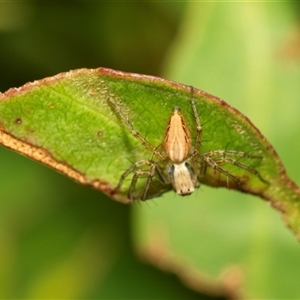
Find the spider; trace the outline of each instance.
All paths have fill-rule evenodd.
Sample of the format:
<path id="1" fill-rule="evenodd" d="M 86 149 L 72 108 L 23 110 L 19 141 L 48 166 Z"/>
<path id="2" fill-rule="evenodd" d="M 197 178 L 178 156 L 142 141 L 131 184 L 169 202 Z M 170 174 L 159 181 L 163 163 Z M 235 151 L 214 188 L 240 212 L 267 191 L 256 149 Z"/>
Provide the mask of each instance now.
<path id="1" fill-rule="evenodd" d="M 119 116 L 123 122 L 129 129 L 132 135 L 139 141 L 149 150 L 151 151 L 156 159 L 149 159 L 141 160 L 135 163 L 122 174 L 117 185 L 113 191 L 113 193 L 120 189 L 125 179 L 131 174 L 133 174 L 128 192 L 128 197 L 131 201 L 137 199 L 146 200 L 154 196 L 148 194 L 154 178 L 158 179 L 161 183 L 167 187 L 172 187 L 175 192 L 179 195 L 184 196 L 192 194 L 196 188 L 200 186 L 200 178 L 205 172 L 208 166 L 220 174 L 224 174 L 227 178 L 233 180 L 239 188 L 241 184 L 241 180 L 220 166 L 225 163 L 234 165 L 251 173 L 258 177 L 262 181 L 266 183 L 257 170 L 247 165 L 240 162 L 237 158 L 247 157 L 248 158 L 261 158 L 263 157 L 250 155 L 245 152 L 232 150 L 214 150 L 201 154 L 199 151 L 201 144 L 202 128 L 193 95 L 194 91 L 193 87 L 190 87 L 191 93 L 190 101 L 196 125 L 196 136 L 195 143 L 193 146 L 191 135 L 187 124 L 179 107 L 175 106 L 169 120 L 162 145 L 163 151 L 158 150 L 159 147 L 155 147 L 148 142 L 134 127 L 131 121 L 111 99 L 107 99 L 109 104 Z M 146 182 L 144 188 L 139 194 L 135 194 L 135 192 L 139 178 L 146 178 Z M 156 196 L 163 192 L 155 195 Z"/>

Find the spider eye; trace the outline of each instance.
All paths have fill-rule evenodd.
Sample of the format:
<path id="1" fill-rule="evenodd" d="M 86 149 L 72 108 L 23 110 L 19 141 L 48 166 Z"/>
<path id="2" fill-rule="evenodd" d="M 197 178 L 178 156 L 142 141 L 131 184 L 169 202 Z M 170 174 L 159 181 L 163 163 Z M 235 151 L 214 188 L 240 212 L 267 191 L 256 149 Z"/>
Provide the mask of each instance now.
<path id="1" fill-rule="evenodd" d="M 173 164 L 169 167 L 168 172 L 168 174 L 171 176 L 173 176 L 174 172 L 174 168 L 175 168 Z"/>

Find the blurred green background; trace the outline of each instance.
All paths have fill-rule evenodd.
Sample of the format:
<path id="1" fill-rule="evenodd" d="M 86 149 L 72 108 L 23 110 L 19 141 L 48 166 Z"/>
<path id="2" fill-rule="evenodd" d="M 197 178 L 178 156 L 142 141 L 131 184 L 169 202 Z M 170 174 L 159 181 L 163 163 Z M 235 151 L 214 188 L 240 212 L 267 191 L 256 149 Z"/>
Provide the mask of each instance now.
<path id="1" fill-rule="evenodd" d="M 41 165 L 0 147 L 0 298 L 131 299 L 194 299 L 229 298 L 230 292 L 253 298 L 299 298 L 300 251 L 298 242 L 281 220 L 279 213 L 257 198 L 234 192 L 202 186 L 192 197 L 182 198 L 171 192 L 160 198 L 130 207 L 115 202 L 98 192 L 79 185 Z M 0 2 L 0 91 L 72 69 L 106 67 L 119 70 L 160 76 L 194 86 L 222 98 L 245 114 L 262 132 L 276 149 L 293 180 L 299 184 L 298 159 L 300 123 L 299 119 L 300 71 L 300 6 L 297 2 L 258 3 L 226 2 L 222 3 L 166 2 L 48 2 L 44 1 L 18 2 Z M 164 272 L 148 263 L 150 260 L 163 268 L 165 260 L 178 265 L 178 273 L 190 272 L 191 282 L 197 277 L 203 284 L 196 284 L 196 291 L 189 289 L 171 272 Z M 219 291 L 222 285 L 228 289 Z"/>

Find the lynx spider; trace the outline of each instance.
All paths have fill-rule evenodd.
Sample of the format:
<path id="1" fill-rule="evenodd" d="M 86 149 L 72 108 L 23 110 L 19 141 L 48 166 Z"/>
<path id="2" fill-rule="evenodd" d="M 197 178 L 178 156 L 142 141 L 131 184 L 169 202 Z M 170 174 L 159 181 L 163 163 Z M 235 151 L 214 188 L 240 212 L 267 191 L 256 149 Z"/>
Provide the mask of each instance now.
<path id="1" fill-rule="evenodd" d="M 136 199 L 145 200 L 150 198 L 147 194 L 152 182 L 152 178 L 156 176 L 166 185 L 171 185 L 176 193 L 183 196 L 192 194 L 200 185 L 199 177 L 205 173 L 207 166 L 222 174 L 236 182 L 239 188 L 241 184 L 241 180 L 220 166 L 225 163 L 234 165 L 251 173 L 258 177 L 261 181 L 267 183 L 261 176 L 257 170 L 240 162 L 239 159 L 243 157 L 252 158 L 261 158 L 263 157 L 250 155 L 245 152 L 232 150 L 214 150 L 201 154 L 198 151 L 201 145 L 202 128 L 193 95 L 194 91 L 191 85 L 191 105 L 196 125 L 197 132 L 194 146 L 192 146 L 192 139 L 186 122 L 178 106 L 174 107 L 167 126 L 163 144 L 162 144 L 164 151 L 157 151 L 159 147 L 155 147 L 148 142 L 134 127 L 131 121 L 115 103 L 109 98 L 107 99 L 109 104 L 119 116 L 124 124 L 128 127 L 132 135 L 146 147 L 153 155 L 158 160 L 148 159 L 142 160 L 135 163 L 122 174 L 118 183 L 113 192 L 119 191 L 125 179 L 133 172 L 133 176 L 129 188 L 128 197 L 131 201 Z M 134 194 L 139 177 L 147 177 L 146 184 L 141 194 L 135 196 Z M 148 169 L 141 169 L 146 166 Z"/>

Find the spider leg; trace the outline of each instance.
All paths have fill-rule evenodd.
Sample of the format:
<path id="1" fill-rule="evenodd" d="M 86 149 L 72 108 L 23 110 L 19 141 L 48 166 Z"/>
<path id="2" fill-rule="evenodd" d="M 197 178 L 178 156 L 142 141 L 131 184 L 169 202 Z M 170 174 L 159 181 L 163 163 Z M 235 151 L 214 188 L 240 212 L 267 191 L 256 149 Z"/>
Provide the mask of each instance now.
<path id="1" fill-rule="evenodd" d="M 235 181 L 238 186 L 239 189 L 240 187 L 241 180 L 237 177 L 233 175 L 228 171 L 221 167 L 219 164 L 221 164 L 218 160 L 214 160 L 209 156 L 207 156 L 204 154 L 202 155 L 201 156 L 202 161 L 203 159 L 204 165 L 205 170 L 208 164 L 212 169 L 213 169 L 217 171 L 221 174 L 224 174 L 226 177 L 231 179 Z"/>
<path id="2" fill-rule="evenodd" d="M 149 170 L 139 170 L 134 173 L 130 186 L 128 194 L 128 197 L 131 201 L 137 198 L 133 196 L 136 185 L 139 178 L 142 177 L 146 176 L 147 178 L 146 184 L 141 194 L 140 200 L 146 200 L 147 196 L 147 193 L 149 189 L 152 179 L 155 174 L 156 167 L 157 167 L 155 163 L 152 163 Z"/>
<path id="3" fill-rule="evenodd" d="M 223 157 L 219 159 L 219 162 L 220 164 L 229 163 L 247 171 L 253 174 L 257 177 L 263 182 L 266 183 L 270 183 L 263 179 L 263 178 L 259 172 L 254 168 L 240 162 L 239 161 L 229 157 Z"/>
<path id="4" fill-rule="evenodd" d="M 199 115 L 198 114 L 196 105 L 194 99 L 193 100 L 194 89 L 191 85 L 190 87 L 191 93 L 191 104 L 193 111 L 194 116 L 196 124 L 196 128 L 197 132 L 195 146 L 194 148 L 197 150 L 198 150 L 201 144 L 202 128 L 200 121 Z"/>
<path id="5" fill-rule="evenodd" d="M 256 155 L 252 155 L 246 152 L 241 151 L 229 150 L 225 149 L 227 150 L 213 150 L 204 154 L 207 156 L 211 156 L 209 157 L 218 156 L 224 156 L 222 157 L 231 156 L 238 157 L 243 158 L 241 157 L 250 158 L 260 158 L 262 159 L 264 157 Z"/>
<path id="6" fill-rule="evenodd" d="M 203 160 L 204 164 L 204 170 L 206 170 L 207 165 L 218 171 L 218 172 L 224 174 L 227 178 L 230 178 L 236 182 L 239 187 L 240 187 L 241 180 L 237 177 L 232 174 L 228 171 L 221 167 L 221 165 L 226 163 L 234 165 L 249 172 L 253 174 L 260 179 L 263 183 L 268 183 L 255 168 L 249 166 L 240 162 L 239 160 L 244 157 L 249 158 L 261 158 L 263 157 L 253 155 L 249 155 L 249 154 L 241 151 L 227 150 L 214 150 L 209 152 L 208 152 L 201 155 L 201 159 Z M 240 158 L 238 159 L 234 159 L 234 156 Z"/>
<path id="7" fill-rule="evenodd" d="M 162 154 L 157 150 L 157 147 L 155 147 L 148 142 L 134 127 L 133 124 L 127 116 L 123 113 L 122 109 L 117 106 L 109 97 L 107 100 L 109 104 L 119 116 L 122 120 L 124 124 L 128 127 L 131 133 L 137 140 L 141 142 L 142 146 L 143 145 L 155 155 L 159 160 L 163 160 L 164 158 Z"/>
<path id="8" fill-rule="evenodd" d="M 122 174 L 116 187 L 114 188 L 113 192 L 115 192 L 120 189 L 123 184 L 124 180 L 132 173 L 135 173 L 131 182 L 129 190 L 131 194 L 135 188 L 138 177 L 139 177 L 147 173 L 148 172 L 149 174 L 149 171 L 137 170 L 136 172 L 135 170 L 143 166 L 149 166 L 156 165 L 155 162 L 154 162 L 150 160 L 142 160 L 140 161 L 135 163 Z"/>

